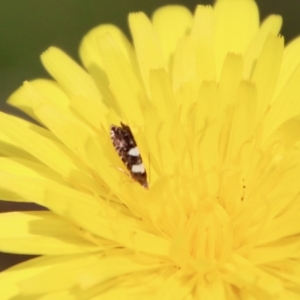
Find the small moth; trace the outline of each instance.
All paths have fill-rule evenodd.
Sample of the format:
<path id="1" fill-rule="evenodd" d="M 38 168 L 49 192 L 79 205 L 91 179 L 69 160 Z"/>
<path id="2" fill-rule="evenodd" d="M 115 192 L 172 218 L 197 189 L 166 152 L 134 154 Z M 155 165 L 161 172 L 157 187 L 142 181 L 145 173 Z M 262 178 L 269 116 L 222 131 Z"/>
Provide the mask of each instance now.
<path id="1" fill-rule="evenodd" d="M 130 173 L 132 178 L 139 183 L 145 188 L 148 188 L 147 175 L 146 171 L 141 158 L 140 153 L 132 133 L 129 126 L 126 125 L 121 122 L 121 126 L 111 125 L 110 128 L 110 134 L 113 145 L 123 162 L 126 166 Z"/>

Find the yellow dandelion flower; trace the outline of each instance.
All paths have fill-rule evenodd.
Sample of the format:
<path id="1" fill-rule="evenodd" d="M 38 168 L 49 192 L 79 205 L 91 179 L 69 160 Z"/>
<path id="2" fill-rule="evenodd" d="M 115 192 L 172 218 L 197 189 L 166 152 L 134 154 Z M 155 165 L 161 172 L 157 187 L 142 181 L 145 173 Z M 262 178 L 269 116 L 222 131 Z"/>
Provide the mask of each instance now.
<path id="1" fill-rule="evenodd" d="M 300 186 L 298 181 L 300 173 L 300 37 L 285 47 L 279 32 L 282 22 L 280 16 L 270 16 L 260 26 L 257 6 L 253 0 L 219 0 L 214 7 L 199 5 L 193 15 L 183 6 L 168 6 L 157 10 L 151 21 L 142 13 L 129 14 L 129 24 L 133 39 L 133 46 L 118 28 L 111 25 L 98 26 L 85 36 L 79 49 L 84 68 L 80 66 L 59 49 L 52 47 L 42 54 L 42 63 L 55 80 L 38 79 L 26 83 L 10 97 L 9 103 L 24 111 L 38 122 L 40 126 L 0 112 L 0 198 L 6 200 L 38 203 L 48 209 L 44 211 L 3 213 L 0 217 L 0 250 L 4 252 L 32 254 L 40 256 L 8 269 L 0 275 L 0 299 L 7 299 L 225 299 L 300 299 Z M 136 176 L 146 173 L 142 182 Z"/>

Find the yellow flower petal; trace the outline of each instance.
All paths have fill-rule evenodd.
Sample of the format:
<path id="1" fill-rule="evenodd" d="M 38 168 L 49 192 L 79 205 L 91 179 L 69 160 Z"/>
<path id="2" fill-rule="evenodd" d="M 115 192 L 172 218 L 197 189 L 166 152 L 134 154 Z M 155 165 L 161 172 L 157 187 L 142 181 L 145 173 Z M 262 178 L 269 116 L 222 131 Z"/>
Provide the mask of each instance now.
<path id="1" fill-rule="evenodd" d="M 37 118 L 32 110 L 37 107 L 41 103 L 55 103 L 62 106 L 67 108 L 69 104 L 69 99 L 57 83 L 53 81 L 42 79 L 38 79 L 30 82 L 25 82 L 23 86 L 10 96 L 8 100 L 8 103 L 22 110 L 33 118 Z M 49 97 L 50 94 L 53 97 Z"/>
<path id="2" fill-rule="evenodd" d="M 13 142 L 13 141 L 2 133 L 0 131 L 0 151 L 1 155 L 7 156 L 18 157 L 27 159 L 34 160 L 34 157 L 33 157 L 22 149 L 21 150 L 18 146 L 18 143 Z"/>
<path id="3" fill-rule="evenodd" d="M 159 269 L 159 263 L 147 264 L 143 264 L 138 261 L 134 261 L 133 257 L 124 255 L 122 256 L 113 256 L 104 258 L 96 264 L 85 270 L 81 275 L 79 279 L 79 289 L 85 290 L 98 285 L 100 290 L 101 288 L 100 284 L 107 281 L 116 279 L 116 278 L 130 274 L 133 277 L 141 276 L 143 273 L 149 276 L 149 274 L 157 272 Z"/>
<path id="4" fill-rule="evenodd" d="M 41 269 L 39 273 L 29 277 L 19 282 L 20 291 L 24 295 L 34 295 L 46 293 L 51 293 L 70 288 L 74 288 L 74 284 L 77 280 L 83 270 L 93 265 L 102 260 L 101 255 L 83 254 L 74 254 L 72 255 L 65 255 L 55 256 L 56 258 L 49 267 L 42 270 Z M 56 274 L 63 274 L 63 276 L 60 276 L 58 281 L 52 279 L 58 275 Z"/>
<path id="5" fill-rule="evenodd" d="M 132 68 L 124 55 L 113 39 L 108 33 L 99 39 L 99 45 L 100 51 L 103 61 L 111 86 L 110 88 L 115 96 L 117 103 L 117 107 L 123 108 L 122 115 L 126 122 L 138 125 L 143 125 L 144 121 L 141 111 L 145 105 L 147 98 L 136 75 L 132 72 Z M 111 106 L 115 109 L 113 105 Z"/>
<path id="6" fill-rule="evenodd" d="M 196 9 L 195 13 L 194 20 L 191 32 L 191 36 L 195 43 L 196 57 L 196 63 L 199 80 L 213 80 L 216 78 L 215 61 L 214 35 L 214 11 L 212 7 L 199 5 Z"/>
<path id="7" fill-rule="evenodd" d="M 179 89 L 188 88 L 189 86 L 190 90 L 186 92 L 193 96 L 188 101 L 187 107 L 196 101 L 196 99 L 198 84 L 197 63 L 196 57 L 194 51 L 194 47 L 192 39 L 186 37 L 179 41 L 177 47 L 176 53 L 174 55 L 173 70 L 173 88 L 176 92 Z M 185 102 L 180 100 L 177 102 L 179 103 Z"/>
<path id="8" fill-rule="evenodd" d="M 159 38 L 160 42 L 164 55 L 168 62 L 171 62 L 173 54 L 177 46 L 178 41 L 187 34 L 189 33 L 191 27 L 192 21 L 192 15 L 190 11 L 183 6 L 171 5 L 170 6 L 166 6 L 155 11 L 152 18 L 153 26 L 156 31 Z"/>
<path id="9" fill-rule="evenodd" d="M 283 54 L 283 58 L 277 86 L 276 89 L 276 94 L 279 93 L 284 86 L 288 81 L 290 77 L 296 69 L 300 62 L 299 55 L 298 56 L 300 49 L 300 38 L 296 38 L 296 39 L 289 43 L 285 48 Z"/>
<path id="10" fill-rule="evenodd" d="M 267 37 L 265 44 L 259 57 L 256 64 L 255 70 L 253 76 L 253 80 L 257 87 L 259 98 L 258 96 L 257 118 L 261 120 L 261 115 L 265 112 L 268 105 L 272 104 L 272 99 L 281 66 L 284 43 L 283 39 L 280 37 L 275 37 L 271 35 Z M 271 71 L 272 76 L 269 76 Z"/>
<path id="11" fill-rule="evenodd" d="M 103 94 L 103 89 L 107 89 L 107 82 L 102 58 L 100 54 L 98 44 L 100 38 L 104 35 L 109 34 L 118 46 L 127 60 L 130 64 L 133 69 L 137 72 L 138 68 L 137 61 L 133 46 L 124 34 L 119 28 L 115 26 L 110 24 L 101 25 L 93 29 L 85 35 L 81 43 L 80 48 L 80 55 L 84 65 L 95 80 L 95 83 Z"/>
<path id="12" fill-rule="evenodd" d="M 88 127 L 82 122 L 67 110 L 58 106 L 49 106 L 46 104 L 42 104 L 34 110 L 40 121 L 56 135 L 61 141 L 65 145 L 74 153 L 80 158 L 80 160 L 87 163 L 88 161 L 88 156 L 86 152 L 86 144 L 89 139 L 95 138 L 96 134 Z"/>
<path id="13" fill-rule="evenodd" d="M 16 212 L 14 213 L 7 213 L 0 215 L 0 249 L 4 252 L 11 252 L 38 255 L 58 255 L 78 253 L 82 253 L 99 250 L 92 243 L 88 243 L 85 239 L 81 238 L 75 228 L 62 219 L 59 218 L 50 212 L 32 212 L 20 213 Z M 14 227 L 8 233 L 5 229 L 9 226 L 9 223 L 13 223 Z"/>
<path id="14" fill-rule="evenodd" d="M 149 79 L 150 93 L 153 104 L 161 118 L 164 116 L 168 117 L 170 115 L 174 112 L 172 111 L 174 100 L 174 96 L 169 78 L 167 72 L 163 69 L 156 69 L 149 71 Z"/>
<path id="15" fill-rule="evenodd" d="M 253 0 L 218 0 L 214 8 L 215 26 L 215 52 L 217 72 L 219 74 L 224 58 L 228 52 L 233 52 L 243 54 L 248 47 L 251 41 L 254 37 L 259 27 L 259 15 L 257 7 Z"/>
<path id="16" fill-rule="evenodd" d="M 266 117 L 265 126 L 265 137 L 269 136 L 278 126 L 288 119 L 293 117 L 299 115 L 300 111 L 300 105 L 299 101 L 300 93 L 300 88 L 298 84 L 298 80 L 300 75 L 300 65 L 299 63 L 292 73 L 289 79 L 280 92 L 275 98 L 268 114 Z"/>
<path id="17" fill-rule="evenodd" d="M 283 287 L 279 280 L 275 277 L 262 270 L 255 266 L 247 260 L 239 256 L 235 255 L 232 258 L 232 262 L 224 266 L 225 270 L 223 276 L 227 278 L 228 281 L 233 283 L 240 288 L 249 293 L 254 294 L 263 299 L 274 299 L 281 292 Z"/>
<path id="18" fill-rule="evenodd" d="M 116 213 L 112 208 L 104 206 L 99 206 L 92 197 L 68 188 L 63 188 L 63 186 L 54 182 L 44 179 L 39 176 L 24 176 L 18 175 L 18 181 L 10 169 L 10 173 L 2 171 L 0 175 L 1 180 L 0 187 L 8 186 L 10 182 L 17 181 L 15 188 L 18 192 L 15 197 L 21 196 L 22 202 L 25 199 L 31 199 L 38 203 L 67 218 L 76 222 L 77 224 L 98 235 L 111 240 L 116 240 L 120 243 L 139 250 L 162 255 L 167 255 L 168 243 L 165 239 L 156 236 L 140 228 L 141 223 L 134 218 L 118 219 Z M 110 216 L 116 219 L 115 225 L 115 229 L 110 226 L 111 222 L 106 216 Z M 118 228 L 122 228 L 122 231 L 117 234 Z M 147 244 L 151 242 L 151 247 Z"/>
<path id="19" fill-rule="evenodd" d="M 149 93 L 149 71 L 153 69 L 167 69 L 166 59 L 163 54 L 162 48 L 159 42 L 158 36 L 153 27 L 149 19 L 142 13 L 135 13 L 129 15 L 129 21 L 131 32 L 133 36 L 134 44 L 142 78 L 146 89 Z"/>
<path id="20" fill-rule="evenodd" d="M 18 126 L 18 123 L 14 121 L 11 117 L 4 114 L 0 114 L 1 123 L 3 124 L 3 128 L 2 132 L 19 145 L 19 147 L 25 150 L 47 165 L 53 170 L 59 173 L 70 181 L 79 186 L 84 187 L 88 182 L 92 183 L 92 178 L 87 174 L 83 172 L 79 168 L 78 163 L 75 163 L 74 158 L 63 145 L 54 140 L 50 140 L 50 139 L 22 126 Z M 34 139 L 35 143 L 30 142 Z"/>
<path id="21" fill-rule="evenodd" d="M 270 35 L 277 36 L 281 28 L 282 24 L 282 18 L 276 15 L 272 15 L 267 18 L 261 25 L 255 37 L 247 50 L 245 54 L 245 59 L 244 76 L 246 79 L 251 78 L 257 58 L 260 54 L 267 38 Z"/>
<path id="22" fill-rule="evenodd" d="M 235 103 L 236 95 L 237 90 L 243 78 L 242 76 L 243 64 L 242 56 L 233 53 L 229 53 L 225 58 L 221 73 L 219 84 L 220 104 L 219 102 L 220 107 L 220 111 L 222 114 L 222 110 L 229 106 Z M 215 114 L 214 110 L 213 111 Z"/>
<path id="23" fill-rule="evenodd" d="M 226 154 L 226 159 L 231 160 L 231 159 L 235 160 L 238 156 L 240 162 L 244 167 L 244 172 L 246 172 L 247 161 L 251 158 L 252 149 L 249 144 L 253 138 L 253 134 L 255 128 L 253 120 L 254 120 L 256 116 L 257 102 L 257 93 L 254 85 L 250 83 L 242 81 L 238 89 L 235 109 L 232 114 L 230 133 L 230 142 L 227 149 Z M 251 151 L 250 154 L 246 152 Z"/>
<path id="24" fill-rule="evenodd" d="M 111 240 L 116 241 L 120 244 L 133 249 L 133 250 L 160 255 L 167 255 L 168 251 L 169 242 L 165 239 L 145 230 L 142 223 L 134 218 L 122 216 L 122 218 L 119 218 L 115 211 L 109 207 L 97 205 L 93 198 L 78 192 L 58 186 L 54 187 L 45 190 L 45 205 L 58 214 L 76 220 L 77 224 L 99 236 Z M 111 218 L 114 218 L 114 225 L 112 228 Z"/>
<path id="25" fill-rule="evenodd" d="M 39 257 L 19 264 L 11 268 L 6 272 L 0 274 L 1 290 L 1 297 L 4 299 L 12 299 L 15 297 L 20 297 L 20 287 L 19 283 L 30 278 L 37 276 L 41 273 L 61 265 L 67 258 L 64 256 L 42 256 L 44 257 Z M 53 277 L 52 280 L 53 283 Z"/>
<path id="26" fill-rule="evenodd" d="M 42 296 L 39 297 L 40 300 L 49 300 L 54 299 L 71 300 L 76 300 L 76 295 L 75 295 L 68 290 L 66 291 L 62 291 L 51 293 L 47 293 L 46 295 Z"/>
<path id="27" fill-rule="evenodd" d="M 279 261 L 285 259 L 287 252 L 290 258 L 294 258 L 298 257 L 300 247 L 300 243 L 298 238 L 286 238 L 278 242 L 273 244 L 263 245 L 263 247 L 254 248 L 249 258 L 253 262 L 256 264 L 268 264 Z M 295 278 L 299 285 L 300 284 L 300 280 L 297 276 Z"/>
<path id="28" fill-rule="evenodd" d="M 44 65 L 47 70 L 60 84 L 65 91 L 69 95 L 72 107 L 88 122 L 96 127 L 99 127 L 99 121 L 105 117 L 107 110 L 103 103 L 99 101 L 102 97 L 93 80 L 86 72 L 59 49 L 52 47 L 45 52 L 43 54 L 41 58 Z"/>
<path id="29" fill-rule="evenodd" d="M 8 158 L 4 157 L 1 157 L 0 160 L 1 167 L 1 171 L 6 172 L 7 174 L 11 173 L 12 174 L 17 174 L 21 176 L 25 176 L 29 177 L 42 179 L 46 179 L 57 182 L 61 184 L 66 182 L 62 181 L 60 176 L 55 171 L 51 171 L 48 167 L 38 162 L 26 159 L 13 157 Z"/>

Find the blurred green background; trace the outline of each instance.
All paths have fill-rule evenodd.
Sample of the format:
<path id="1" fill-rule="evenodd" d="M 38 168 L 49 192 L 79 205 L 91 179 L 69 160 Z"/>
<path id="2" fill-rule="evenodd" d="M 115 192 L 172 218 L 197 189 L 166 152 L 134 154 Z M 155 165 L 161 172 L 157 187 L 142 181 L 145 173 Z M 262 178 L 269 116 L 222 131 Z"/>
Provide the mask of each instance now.
<path id="1" fill-rule="evenodd" d="M 78 61 L 78 46 L 84 34 L 93 27 L 102 23 L 113 23 L 123 29 L 128 36 L 127 16 L 129 12 L 138 11 L 144 11 L 150 16 L 157 7 L 168 4 L 181 4 L 186 6 L 193 12 L 197 4 L 213 4 L 214 0 L 191 0 L 183 1 L 175 0 L 171 1 L 163 0 L 60 0 L 22 0 L 16 1 L 0 0 L 0 102 L 0 110 L 16 114 L 18 113 L 4 103 L 11 93 L 21 85 L 23 81 L 41 77 L 48 77 L 41 64 L 39 58 L 40 54 L 50 46 L 54 45 L 61 48 Z M 287 42 L 300 34 L 300 22 L 299 18 L 300 0 L 257 0 L 260 10 L 262 19 L 271 14 L 278 14 L 283 16 L 284 24 L 281 32 Z M 0 270 L 20 261 L 24 260 L 24 256 L 5 254 L 0 254 Z M 28 209 L 25 205 L 20 206 L 12 203 L 0 202 L 0 212 L 15 210 Z"/>

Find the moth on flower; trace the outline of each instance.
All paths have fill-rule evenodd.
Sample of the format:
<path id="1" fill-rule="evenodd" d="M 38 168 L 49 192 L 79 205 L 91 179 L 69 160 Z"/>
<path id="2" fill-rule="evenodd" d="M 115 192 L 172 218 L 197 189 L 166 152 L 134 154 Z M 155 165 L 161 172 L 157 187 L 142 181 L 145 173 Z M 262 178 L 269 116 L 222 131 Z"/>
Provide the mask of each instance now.
<path id="1" fill-rule="evenodd" d="M 129 126 L 126 125 L 121 122 L 121 126 L 111 125 L 110 128 L 110 134 L 112 142 L 118 154 L 129 171 L 133 179 L 139 183 L 145 188 L 148 188 L 147 175 L 140 153 L 132 133 Z"/>

